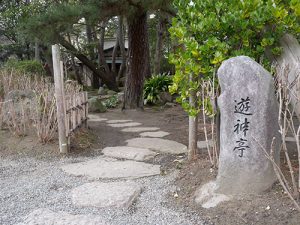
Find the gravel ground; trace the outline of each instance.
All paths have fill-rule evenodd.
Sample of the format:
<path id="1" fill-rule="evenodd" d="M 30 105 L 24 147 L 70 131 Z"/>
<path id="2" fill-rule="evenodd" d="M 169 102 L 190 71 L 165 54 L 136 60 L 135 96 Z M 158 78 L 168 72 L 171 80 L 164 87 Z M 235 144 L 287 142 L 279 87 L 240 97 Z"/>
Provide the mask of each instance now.
<path id="1" fill-rule="evenodd" d="M 56 212 L 66 212 L 72 214 L 87 214 L 100 215 L 112 225 L 141 225 L 146 224 L 161 225 L 165 224 L 172 225 L 189 225 L 202 224 L 200 218 L 194 214 L 188 214 L 183 211 L 179 211 L 172 208 L 167 203 L 169 196 L 173 196 L 176 188 L 173 184 L 177 175 L 176 171 L 164 176 L 157 176 L 134 180 L 143 186 L 143 191 L 141 195 L 131 208 L 126 210 L 110 209 L 101 209 L 85 207 L 79 207 L 73 206 L 70 197 L 70 193 L 73 188 L 91 181 L 83 177 L 75 177 L 62 172 L 59 167 L 66 163 L 85 161 L 91 159 L 91 157 L 77 157 L 76 160 L 69 158 L 59 159 L 47 161 L 42 161 L 32 158 L 9 159 L 9 158 L 0 159 L 0 225 L 10 225 L 22 222 L 24 217 L 34 210 L 41 208 L 46 208 Z"/>

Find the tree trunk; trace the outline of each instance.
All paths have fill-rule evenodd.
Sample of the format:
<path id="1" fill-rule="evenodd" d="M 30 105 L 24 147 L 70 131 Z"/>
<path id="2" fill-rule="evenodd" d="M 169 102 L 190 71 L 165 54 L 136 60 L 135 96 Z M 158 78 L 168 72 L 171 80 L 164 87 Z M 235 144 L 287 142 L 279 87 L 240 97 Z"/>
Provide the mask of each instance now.
<path id="1" fill-rule="evenodd" d="M 77 51 L 77 49 L 71 44 L 63 38 L 61 37 L 59 37 L 59 43 L 68 50 L 75 56 L 86 66 L 91 70 L 98 79 L 100 78 L 104 84 L 105 83 L 108 87 L 110 89 L 116 91 L 118 91 L 118 88 L 115 79 L 114 79 L 106 74 L 95 66 L 96 65 L 83 54 Z"/>
<path id="2" fill-rule="evenodd" d="M 123 18 L 124 17 L 120 16 L 118 18 L 118 40 L 121 54 L 122 58 L 122 63 L 119 69 L 119 70 L 116 80 L 117 78 L 117 83 L 119 83 L 120 79 L 123 75 L 126 70 L 127 64 L 127 57 L 126 53 L 124 39 L 125 41 L 124 29 L 124 25 Z"/>
<path id="3" fill-rule="evenodd" d="M 197 152 L 197 139 L 198 121 L 198 115 L 196 116 L 189 116 L 189 136 L 188 155 L 188 160 L 192 160 L 196 158 L 195 157 Z M 191 107 L 196 107 L 196 93 L 195 91 L 191 91 L 189 98 L 189 103 Z M 194 82 L 193 75 L 190 75 L 190 83 Z"/>
<path id="4" fill-rule="evenodd" d="M 165 27 L 165 22 L 161 16 L 160 14 L 159 19 L 157 26 L 156 45 L 154 63 L 154 74 L 160 74 L 161 70 L 161 61 L 163 50 L 164 35 Z"/>
<path id="5" fill-rule="evenodd" d="M 123 109 L 130 109 L 143 108 L 143 86 L 145 77 L 150 77 L 149 47 L 148 41 L 147 22 L 147 13 L 138 11 L 132 18 L 128 20 L 129 51 L 128 66 L 126 81 L 125 86 L 124 102 Z"/>

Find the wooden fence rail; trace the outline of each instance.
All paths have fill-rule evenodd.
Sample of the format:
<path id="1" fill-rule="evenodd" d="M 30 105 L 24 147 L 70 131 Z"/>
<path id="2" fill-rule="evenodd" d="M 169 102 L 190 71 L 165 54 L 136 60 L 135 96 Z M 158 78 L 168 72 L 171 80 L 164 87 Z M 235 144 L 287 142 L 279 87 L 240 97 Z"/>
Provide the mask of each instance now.
<path id="1" fill-rule="evenodd" d="M 65 120 L 66 126 L 66 137 L 68 137 L 69 138 L 71 133 L 75 131 L 76 129 L 82 125 L 86 125 L 88 117 L 88 96 L 87 92 L 80 92 L 72 95 L 66 96 L 65 95 L 66 115 L 66 122 Z"/>

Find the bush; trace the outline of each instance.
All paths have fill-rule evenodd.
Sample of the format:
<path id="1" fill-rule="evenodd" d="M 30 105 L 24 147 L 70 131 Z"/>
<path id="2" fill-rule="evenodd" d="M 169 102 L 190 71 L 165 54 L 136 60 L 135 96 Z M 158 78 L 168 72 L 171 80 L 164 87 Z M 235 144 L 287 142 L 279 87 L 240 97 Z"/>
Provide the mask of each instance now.
<path id="1" fill-rule="evenodd" d="M 40 62 L 33 60 L 25 60 L 21 61 L 15 60 L 9 60 L 4 64 L 4 68 L 11 70 L 14 70 L 21 73 L 38 74 L 45 74 L 45 71 L 42 64 Z"/>
<path id="2" fill-rule="evenodd" d="M 169 90 L 169 86 L 172 85 L 172 78 L 166 74 L 161 74 L 163 75 L 157 75 L 153 76 L 145 82 L 144 87 L 144 104 L 150 103 L 155 104 L 160 100 L 159 94 L 162 92 L 168 92 Z"/>
<path id="3" fill-rule="evenodd" d="M 107 98 L 104 102 L 103 100 L 103 104 L 104 104 L 106 108 L 113 108 L 117 107 L 118 101 L 118 99 L 116 95 L 111 96 L 108 100 Z"/>

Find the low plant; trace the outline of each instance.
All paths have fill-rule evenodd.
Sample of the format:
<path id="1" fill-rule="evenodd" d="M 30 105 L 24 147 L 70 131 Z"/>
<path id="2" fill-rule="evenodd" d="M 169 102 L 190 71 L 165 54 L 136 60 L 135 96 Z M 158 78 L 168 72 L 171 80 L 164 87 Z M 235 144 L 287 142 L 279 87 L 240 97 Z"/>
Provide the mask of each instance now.
<path id="1" fill-rule="evenodd" d="M 104 105 L 108 108 L 113 108 L 117 107 L 118 101 L 118 99 L 116 95 L 114 95 L 104 101 L 103 102 Z"/>
<path id="2" fill-rule="evenodd" d="M 22 74 L 26 73 L 31 74 L 45 74 L 45 71 L 42 64 L 40 62 L 33 60 L 24 60 L 20 61 L 16 60 L 9 60 L 4 64 L 4 68 L 5 68 L 9 70 L 13 70 L 18 72 Z"/>
<path id="3" fill-rule="evenodd" d="M 153 104 L 157 104 L 160 99 L 159 94 L 162 92 L 168 92 L 169 90 L 169 86 L 172 85 L 172 77 L 166 74 L 162 74 L 160 75 L 155 75 L 153 76 L 145 82 L 144 87 L 144 104 L 150 103 Z"/>

